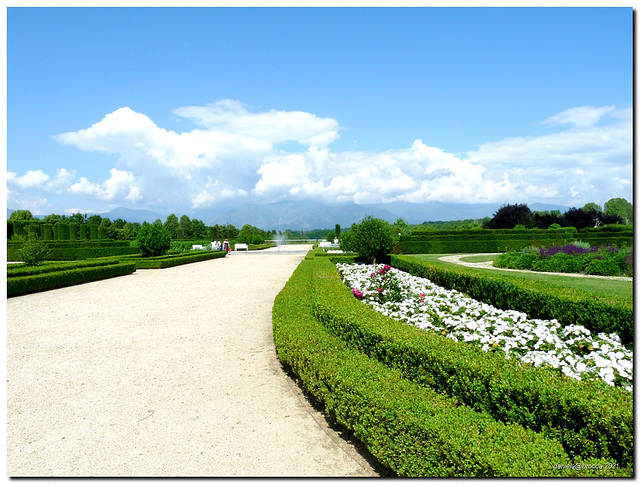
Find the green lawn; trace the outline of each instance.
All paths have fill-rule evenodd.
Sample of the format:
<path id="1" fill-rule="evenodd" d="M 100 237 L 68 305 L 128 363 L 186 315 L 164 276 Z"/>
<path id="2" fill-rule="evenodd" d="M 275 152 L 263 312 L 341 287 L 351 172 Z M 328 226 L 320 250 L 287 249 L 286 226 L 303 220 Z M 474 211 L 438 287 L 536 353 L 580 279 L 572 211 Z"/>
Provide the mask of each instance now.
<path id="1" fill-rule="evenodd" d="M 431 265 L 450 268 L 455 267 L 459 270 L 476 274 L 485 274 L 489 273 L 507 279 L 525 279 L 532 280 L 547 288 L 558 288 L 564 291 L 573 291 L 592 294 L 612 301 L 610 302 L 621 301 L 628 303 L 633 303 L 633 281 L 628 281 L 578 277 L 542 274 L 533 272 L 508 272 L 495 269 L 479 269 L 464 267 L 456 264 L 437 260 L 441 257 L 455 254 L 419 254 L 409 256 L 421 260 L 428 261 Z M 462 259 L 466 262 L 482 262 L 491 259 L 496 256 L 476 256 L 471 255 Z"/>
<path id="2" fill-rule="evenodd" d="M 499 255 L 497 254 L 493 254 L 489 255 L 470 255 L 459 259 L 463 262 L 476 263 L 492 261 Z M 439 254 L 438 257 L 442 257 Z"/>

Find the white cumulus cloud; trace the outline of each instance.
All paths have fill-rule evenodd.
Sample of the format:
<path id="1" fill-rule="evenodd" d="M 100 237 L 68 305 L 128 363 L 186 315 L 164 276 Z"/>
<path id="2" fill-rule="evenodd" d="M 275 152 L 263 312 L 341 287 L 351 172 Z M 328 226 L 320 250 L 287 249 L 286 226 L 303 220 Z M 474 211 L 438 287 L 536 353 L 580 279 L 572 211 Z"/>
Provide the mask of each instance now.
<path id="1" fill-rule="evenodd" d="M 630 198 L 632 187 L 632 111 L 611 106 L 583 106 L 566 110 L 542 121 L 558 129 L 552 133 L 540 136 L 518 137 L 486 142 L 464 155 L 453 155 L 418 138 L 409 146 L 379 152 L 361 151 L 334 152 L 329 148 L 342 129 L 336 120 L 300 111 L 277 111 L 253 112 L 239 101 L 225 100 L 202 106 L 188 106 L 175 109 L 174 114 L 194 123 L 193 127 L 182 132 L 171 131 L 157 125 L 147 116 L 125 107 L 108 114 L 88 128 L 56 135 L 57 142 L 83 150 L 103 152 L 114 159 L 109 178 L 100 180 L 62 168 L 53 176 L 38 170 L 7 174 L 9 200 L 42 200 L 41 193 L 64 193 L 110 204 L 177 211 L 211 207 L 233 200 L 275 201 L 285 198 L 364 203 L 403 201 L 419 203 L 433 201 L 466 203 L 487 202 L 545 202 L 579 206 L 589 201 L 603 202 L 617 196 Z M 278 145 L 285 142 L 297 142 L 301 149 L 297 152 L 284 152 Z"/>

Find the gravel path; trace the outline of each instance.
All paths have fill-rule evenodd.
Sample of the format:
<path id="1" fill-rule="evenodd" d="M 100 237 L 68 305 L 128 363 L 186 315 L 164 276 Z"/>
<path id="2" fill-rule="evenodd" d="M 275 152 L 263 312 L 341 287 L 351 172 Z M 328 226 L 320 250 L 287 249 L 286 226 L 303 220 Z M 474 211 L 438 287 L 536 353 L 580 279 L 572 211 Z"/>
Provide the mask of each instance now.
<path id="1" fill-rule="evenodd" d="M 537 274 L 543 274 L 570 277 L 580 277 L 616 280 L 633 281 L 633 278 L 620 276 L 603 276 L 582 274 L 553 272 L 531 271 L 494 267 L 493 261 L 479 262 L 476 263 L 463 261 L 462 258 L 474 256 L 497 255 L 493 253 L 480 253 L 476 254 L 472 254 L 456 255 L 439 257 L 439 260 L 474 268 L 487 269 L 516 272 L 525 272 Z"/>
<path id="2" fill-rule="evenodd" d="M 7 306 L 7 474 L 12 477 L 27 476 L 376 476 L 368 462 L 333 431 L 302 395 L 295 383 L 283 372 L 273 346 L 271 312 L 274 299 L 310 247 L 284 246 L 278 255 L 275 248 L 263 253 L 234 253 L 225 258 L 159 270 L 140 270 L 132 275 L 8 299 Z"/>

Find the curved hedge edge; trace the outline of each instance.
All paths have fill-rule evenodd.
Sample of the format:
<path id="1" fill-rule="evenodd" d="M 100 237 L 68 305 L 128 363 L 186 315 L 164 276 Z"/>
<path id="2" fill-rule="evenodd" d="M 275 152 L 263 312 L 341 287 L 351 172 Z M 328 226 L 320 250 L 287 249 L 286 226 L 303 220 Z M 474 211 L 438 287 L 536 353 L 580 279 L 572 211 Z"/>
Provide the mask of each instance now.
<path id="1" fill-rule="evenodd" d="M 183 255 L 177 256 L 153 258 L 139 259 L 134 260 L 137 269 L 160 269 L 167 268 L 190 263 L 226 257 L 227 252 L 221 251 L 210 251 L 206 253 Z"/>
<path id="2" fill-rule="evenodd" d="M 330 334 L 313 316 L 309 296 L 312 285 L 314 260 L 303 260 L 276 299 L 273 308 L 273 323 L 274 339 L 280 360 L 299 376 L 307 389 L 324 403 L 328 412 L 355 434 L 378 460 L 402 476 L 508 476 L 517 477 L 582 475 L 595 475 L 593 470 L 571 469 L 572 464 L 559 443 L 516 425 L 498 422 L 465 406 L 456 407 L 454 401 L 402 378 L 400 372 L 390 369 L 358 352 L 348 348 L 344 342 Z"/>
<path id="3" fill-rule="evenodd" d="M 7 280 L 7 297 L 11 297 L 60 288 L 133 273 L 137 269 L 134 263 L 127 262 L 103 266 L 91 267 L 38 274 L 29 276 L 17 277 L 11 278 Z"/>
<path id="4" fill-rule="evenodd" d="M 609 304 L 588 298 L 572 299 L 536 291 L 490 275 L 480 276 L 432 266 L 416 260 L 409 260 L 401 256 L 391 255 L 391 266 L 419 277 L 424 277 L 443 287 L 463 292 L 473 298 L 487 303 L 501 309 L 512 309 L 524 312 L 531 318 L 548 319 L 555 319 L 562 325 L 579 324 L 596 333 L 602 332 L 618 334 L 623 344 L 633 345 L 633 309 L 617 304 Z"/>
<path id="5" fill-rule="evenodd" d="M 315 266 L 314 288 L 311 292 L 315 316 L 334 334 L 356 349 L 388 366 L 399 370 L 408 379 L 446 394 L 479 411 L 487 412 L 498 420 L 515 423 L 553 436 L 562 442 L 570 457 L 611 457 L 620 465 L 633 464 L 633 396 L 627 390 L 610 387 L 601 382 L 581 382 L 567 378 L 553 370 L 523 366 L 516 362 L 414 327 L 381 314 L 354 298 L 346 285 L 342 282 L 335 266 L 319 259 Z"/>

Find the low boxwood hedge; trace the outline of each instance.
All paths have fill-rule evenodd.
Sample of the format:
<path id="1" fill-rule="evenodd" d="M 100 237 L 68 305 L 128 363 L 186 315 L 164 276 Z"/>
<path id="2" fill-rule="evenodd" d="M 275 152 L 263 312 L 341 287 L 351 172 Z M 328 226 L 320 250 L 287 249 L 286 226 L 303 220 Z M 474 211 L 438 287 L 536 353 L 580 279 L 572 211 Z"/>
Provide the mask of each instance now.
<path id="1" fill-rule="evenodd" d="M 153 257 L 134 259 L 137 269 L 158 269 L 171 267 L 184 264 L 225 257 L 228 253 L 224 251 L 209 251 L 195 251 L 192 253 L 187 253 L 175 255 Z"/>
<path id="2" fill-rule="evenodd" d="M 514 477 L 596 475 L 630 475 L 628 470 L 618 471 L 602 470 L 608 463 L 601 460 L 571 461 L 559 442 L 516 424 L 496 421 L 487 412 L 478 412 L 445 395 L 406 379 L 401 371 L 390 368 L 347 345 L 343 340 L 331 334 L 313 314 L 311 295 L 315 279 L 323 277 L 323 273 L 314 271 L 315 263 L 326 259 L 313 257 L 303 260 L 276 299 L 273 308 L 273 332 L 278 355 L 282 362 L 298 375 L 307 389 L 324 403 L 326 411 L 351 430 L 380 462 L 402 476 L 462 477 L 467 476 L 507 476 Z"/>
<path id="3" fill-rule="evenodd" d="M 453 341 L 441 335 L 425 331 L 383 315 L 357 300 L 342 281 L 334 265 L 325 260 L 318 260 L 311 294 L 315 316 L 335 335 L 345 341 L 352 347 L 402 373 L 403 377 L 448 395 L 476 410 L 488 413 L 499 421 L 515 423 L 558 439 L 571 457 L 604 457 L 625 467 L 633 464 L 633 394 L 623 389 L 610 387 L 603 382 L 583 382 L 568 378 L 555 370 L 523 365 L 495 354 L 484 352 L 477 347 Z"/>
<path id="4" fill-rule="evenodd" d="M 119 260 L 113 259 L 111 260 L 96 260 L 65 262 L 48 262 L 33 266 L 22 264 L 9 264 L 7 267 L 7 278 L 25 276 L 50 272 L 54 272 L 62 270 L 68 270 L 81 268 L 102 266 L 115 264 Z"/>
<path id="5" fill-rule="evenodd" d="M 36 274 L 12 277 L 7 279 L 7 296 L 12 297 L 74 285 L 133 273 L 136 269 L 135 263 L 129 262 L 116 262 L 111 264 L 59 270 L 52 272 L 48 272 Z"/>
<path id="6" fill-rule="evenodd" d="M 531 318 L 546 319 L 555 319 L 562 325 L 579 324 L 594 332 L 616 333 L 620 336 L 622 343 L 630 347 L 633 341 L 633 306 L 605 300 L 593 296 L 560 294 L 543 288 L 531 281 L 524 279 L 508 279 L 488 272 L 478 275 L 464 267 L 448 268 L 437 267 L 410 257 L 399 255 L 391 255 L 391 265 L 415 276 L 424 277 L 447 289 L 455 289 L 468 295 L 473 298 L 487 303 L 501 309 L 512 309 L 524 312 Z"/>

